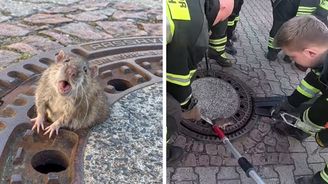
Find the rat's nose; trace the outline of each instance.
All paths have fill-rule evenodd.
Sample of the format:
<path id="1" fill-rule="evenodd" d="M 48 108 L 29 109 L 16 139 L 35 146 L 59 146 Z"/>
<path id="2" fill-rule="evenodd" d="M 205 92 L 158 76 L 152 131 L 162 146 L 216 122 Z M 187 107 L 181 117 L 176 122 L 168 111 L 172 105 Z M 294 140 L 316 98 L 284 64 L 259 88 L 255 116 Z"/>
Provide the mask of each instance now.
<path id="1" fill-rule="evenodd" d="M 77 73 L 77 69 L 74 67 L 68 67 L 66 71 L 68 76 L 73 78 L 76 77 Z"/>

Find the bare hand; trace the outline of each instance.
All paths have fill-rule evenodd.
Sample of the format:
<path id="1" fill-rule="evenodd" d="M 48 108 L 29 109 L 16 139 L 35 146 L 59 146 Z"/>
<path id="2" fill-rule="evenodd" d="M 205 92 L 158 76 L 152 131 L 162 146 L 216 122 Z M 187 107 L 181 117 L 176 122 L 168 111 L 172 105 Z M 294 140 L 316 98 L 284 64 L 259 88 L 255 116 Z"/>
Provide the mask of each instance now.
<path id="1" fill-rule="evenodd" d="M 59 128 L 61 127 L 60 124 L 61 124 L 60 121 L 56 120 L 58 121 L 56 121 L 49 126 L 45 128 L 46 132 L 43 134 L 45 135 L 49 133 L 49 137 L 50 139 L 52 135 L 55 131 L 57 136 L 58 134 Z"/>
<path id="2" fill-rule="evenodd" d="M 40 115 L 39 115 L 35 118 L 31 119 L 31 122 L 35 122 L 32 128 L 32 130 L 33 132 L 36 128 L 38 134 L 41 126 L 42 130 L 44 130 L 44 117 L 43 117 Z"/>

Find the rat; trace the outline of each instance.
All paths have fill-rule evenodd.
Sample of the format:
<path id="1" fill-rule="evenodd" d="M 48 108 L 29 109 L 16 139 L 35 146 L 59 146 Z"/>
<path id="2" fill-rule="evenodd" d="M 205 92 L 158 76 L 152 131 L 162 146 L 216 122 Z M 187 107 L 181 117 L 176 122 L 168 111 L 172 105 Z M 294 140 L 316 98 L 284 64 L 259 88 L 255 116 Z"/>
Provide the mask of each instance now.
<path id="1" fill-rule="evenodd" d="M 59 127 L 66 127 L 73 130 L 75 130 L 82 128 L 88 128 L 107 119 L 109 114 L 109 109 L 106 96 L 103 89 L 97 79 L 97 66 L 89 67 L 88 62 L 84 60 L 65 53 L 63 50 L 56 54 L 55 62 L 48 67 L 42 74 L 36 88 L 35 96 L 37 117 L 30 120 L 34 123 L 32 130 L 36 129 L 38 134 L 40 127 L 45 131 L 44 135 L 49 134 L 49 139 L 55 131 L 58 136 Z M 53 123 L 44 129 L 44 122 L 49 119 Z"/>

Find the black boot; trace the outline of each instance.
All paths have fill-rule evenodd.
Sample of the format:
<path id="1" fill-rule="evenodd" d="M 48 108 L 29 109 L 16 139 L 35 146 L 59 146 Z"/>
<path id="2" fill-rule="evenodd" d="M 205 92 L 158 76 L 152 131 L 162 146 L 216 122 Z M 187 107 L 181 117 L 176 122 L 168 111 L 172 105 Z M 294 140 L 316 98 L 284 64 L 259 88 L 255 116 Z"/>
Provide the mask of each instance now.
<path id="1" fill-rule="evenodd" d="M 215 60 L 220 66 L 225 67 L 231 67 L 232 65 L 232 61 L 229 59 L 222 57 L 218 52 L 211 48 L 209 48 L 208 53 L 208 57 L 211 59 Z"/>
<path id="2" fill-rule="evenodd" d="M 298 178 L 295 182 L 297 184 L 313 184 L 312 179 L 314 177 L 310 176 L 306 176 Z"/>
<path id="3" fill-rule="evenodd" d="M 311 176 L 307 176 L 299 178 L 294 182 L 297 184 L 326 184 L 326 183 L 321 177 L 320 172 L 317 172 L 313 177 Z"/>
<path id="4" fill-rule="evenodd" d="M 303 131 L 297 128 L 293 127 L 289 125 L 284 122 L 278 122 L 274 124 L 272 128 L 273 130 L 274 131 L 281 135 L 285 136 L 289 136 L 293 137 L 298 140 L 301 141 L 302 141 L 310 136 L 310 134 L 306 133 Z"/>
<path id="5" fill-rule="evenodd" d="M 167 149 L 166 153 L 167 157 L 167 165 L 169 166 L 173 166 L 177 161 L 181 160 L 181 159 L 183 155 L 183 149 L 181 147 L 175 146 L 168 144 L 167 145 Z"/>
<path id="6" fill-rule="evenodd" d="M 278 49 L 269 49 L 268 53 L 267 53 L 266 57 L 269 61 L 273 61 L 277 59 L 277 56 L 280 50 Z"/>
<path id="7" fill-rule="evenodd" d="M 233 45 L 232 41 L 230 40 L 228 40 L 226 44 L 225 49 L 228 54 L 235 55 L 237 54 L 237 51 Z"/>
<path id="8" fill-rule="evenodd" d="M 237 42 L 237 38 L 238 39 L 236 34 L 236 30 L 235 29 L 232 33 L 230 40 L 233 42 Z"/>

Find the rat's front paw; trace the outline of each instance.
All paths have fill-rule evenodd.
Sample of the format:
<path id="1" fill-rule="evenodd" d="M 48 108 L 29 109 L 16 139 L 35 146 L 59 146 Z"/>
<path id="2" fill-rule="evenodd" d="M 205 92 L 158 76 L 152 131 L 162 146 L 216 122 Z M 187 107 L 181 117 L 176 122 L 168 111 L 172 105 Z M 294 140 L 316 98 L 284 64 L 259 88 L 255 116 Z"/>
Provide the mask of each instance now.
<path id="1" fill-rule="evenodd" d="M 56 121 L 52 124 L 44 129 L 47 131 L 43 134 L 45 135 L 49 133 L 49 137 L 50 139 L 52 135 L 55 131 L 57 136 L 58 134 L 58 133 L 60 126 L 61 128 L 60 123 L 58 120 Z"/>
<path id="2" fill-rule="evenodd" d="M 40 127 L 41 127 L 43 131 L 44 129 L 44 118 L 42 116 L 38 115 L 36 118 L 32 119 L 31 118 L 31 122 L 34 122 L 34 126 L 33 124 L 32 130 L 35 130 L 36 128 L 38 134 L 39 132 Z"/>

